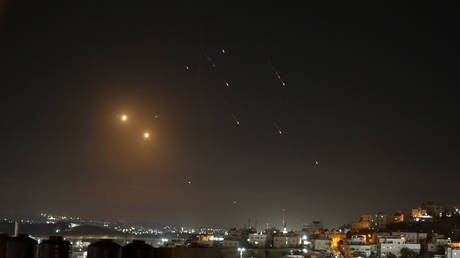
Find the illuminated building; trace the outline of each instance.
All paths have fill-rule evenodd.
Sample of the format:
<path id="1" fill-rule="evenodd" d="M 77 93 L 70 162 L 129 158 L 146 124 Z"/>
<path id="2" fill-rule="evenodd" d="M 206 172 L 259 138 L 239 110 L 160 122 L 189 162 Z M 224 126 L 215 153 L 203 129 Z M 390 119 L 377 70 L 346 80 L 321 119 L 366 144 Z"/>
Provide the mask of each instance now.
<path id="1" fill-rule="evenodd" d="M 266 247 L 267 245 L 267 235 L 265 234 L 250 234 L 249 237 L 249 241 L 250 245 L 260 248 Z"/>
<path id="2" fill-rule="evenodd" d="M 365 242 L 365 237 L 363 236 L 358 236 L 354 235 L 356 236 L 351 236 L 351 238 L 346 240 L 347 243 L 350 244 L 364 244 Z"/>
<path id="3" fill-rule="evenodd" d="M 400 236 L 380 236 L 378 237 L 377 238 L 377 250 L 379 257 L 387 257 L 390 253 L 399 257 L 402 254 L 400 253 L 402 248 L 407 248 L 417 253 L 418 254 L 420 254 L 421 245 L 417 243 L 418 244 L 412 243 L 405 243 L 405 240 Z"/>
<path id="4" fill-rule="evenodd" d="M 460 215 L 460 206 L 454 206 L 453 209 L 452 213 L 454 214 L 452 215 Z"/>
<path id="5" fill-rule="evenodd" d="M 368 235 L 367 242 L 370 243 L 376 243 L 377 238 L 381 236 L 388 236 L 392 235 L 388 232 L 374 232 L 370 234 L 371 236 L 369 237 Z"/>
<path id="6" fill-rule="evenodd" d="M 336 250 L 337 250 L 338 246 L 338 244 L 340 241 L 344 241 L 346 238 L 346 234 L 342 233 L 332 233 L 328 235 L 328 238 L 331 239 L 330 246 L 331 249 Z"/>
<path id="7" fill-rule="evenodd" d="M 228 248 L 236 248 L 240 246 L 241 244 L 241 240 L 237 239 L 225 239 L 220 243 L 221 247 Z"/>
<path id="8" fill-rule="evenodd" d="M 368 219 L 369 223 L 369 228 L 374 231 L 380 231 L 386 228 L 387 224 L 387 214 L 381 213 L 376 213 L 378 214 L 374 214 L 370 215 Z"/>
<path id="9" fill-rule="evenodd" d="M 199 240 L 202 241 L 211 241 L 209 240 L 215 236 L 212 235 L 208 235 L 200 234 L 199 236 Z"/>
<path id="10" fill-rule="evenodd" d="M 375 231 L 380 231 L 386 228 L 388 217 L 387 219 L 387 214 L 382 213 L 378 213 L 376 214 L 372 214 L 364 215 L 360 216 L 359 221 L 355 222 L 353 222 L 351 226 L 353 232 L 357 232 L 361 230 L 369 229 Z"/>
<path id="11" fill-rule="evenodd" d="M 427 219 L 432 219 L 433 217 L 429 215 L 428 214 L 426 210 L 421 208 L 416 208 L 418 209 L 412 209 L 411 214 L 415 221 L 423 221 Z"/>
<path id="12" fill-rule="evenodd" d="M 325 251 L 329 249 L 331 245 L 332 240 L 330 239 L 315 239 L 313 240 L 312 241 L 312 248 L 317 251 Z"/>
<path id="13" fill-rule="evenodd" d="M 398 236 L 402 238 L 405 242 L 406 243 L 419 243 L 427 240 L 427 233 L 411 232 L 392 232 L 391 236 Z"/>
<path id="14" fill-rule="evenodd" d="M 412 209 L 411 216 L 415 218 L 417 217 L 428 216 L 427 212 L 426 211 L 426 210 L 419 208 L 415 209 Z"/>
<path id="15" fill-rule="evenodd" d="M 405 214 L 401 212 L 397 212 L 395 213 L 389 214 L 387 217 L 387 224 L 395 224 L 404 222 L 405 218 Z"/>
<path id="16" fill-rule="evenodd" d="M 433 240 L 433 241 L 427 245 L 427 251 L 435 253 L 448 247 L 451 247 L 451 239 L 447 239 L 438 238 L 434 239 Z"/>
<path id="17" fill-rule="evenodd" d="M 351 226 L 352 230 L 352 231 L 357 232 L 360 230 L 367 229 L 369 229 L 370 225 L 370 222 L 369 222 L 367 217 L 365 217 L 361 216 L 359 221 L 355 222 L 352 222 Z"/>
<path id="18" fill-rule="evenodd" d="M 397 256 L 400 256 L 400 251 L 403 247 L 404 245 L 404 241 L 401 237 L 397 236 L 380 236 L 377 238 L 378 252 L 380 256 L 380 257 L 384 257 L 388 256 L 389 252 Z"/>
<path id="19" fill-rule="evenodd" d="M 302 240 L 300 236 L 292 233 L 288 233 L 286 234 L 278 234 L 273 237 L 273 247 L 276 248 L 291 248 L 298 247 L 302 244 Z"/>
<path id="20" fill-rule="evenodd" d="M 421 208 L 425 210 L 427 214 L 428 215 L 432 217 L 438 217 L 442 216 L 442 208 L 438 206 L 432 201 L 427 201 L 429 202 L 422 203 Z"/>

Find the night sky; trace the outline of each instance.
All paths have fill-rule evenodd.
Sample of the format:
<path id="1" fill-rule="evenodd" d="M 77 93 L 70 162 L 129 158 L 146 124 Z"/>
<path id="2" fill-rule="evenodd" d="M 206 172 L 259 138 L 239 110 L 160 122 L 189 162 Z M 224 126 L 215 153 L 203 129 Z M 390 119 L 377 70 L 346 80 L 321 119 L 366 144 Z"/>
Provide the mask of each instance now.
<path id="1" fill-rule="evenodd" d="M 256 8 L 217 7 L 143 8 L 114 3 L 104 6 L 58 6 L 42 1 L 36 6 L 10 2 L 0 4 L 0 51 L 1 119 L 0 202 L 2 215 L 35 215 L 42 212 L 153 223 L 226 226 L 243 226 L 249 218 L 261 227 L 266 221 L 280 227 L 283 207 L 287 210 L 288 228 L 299 228 L 301 224 L 321 218 L 328 227 L 348 223 L 362 214 L 410 209 L 429 199 L 445 206 L 458 205 L 459 159 L 460 144 L 458 115 L 459 83 L 459 17 L 452 7 L 375 5 L 343 6 L 308 6 L 286 9 L 276 5 Z M 148 141 L 142 138 L 146 129 L 152 134 Z M 129 115 L 126 122 L 120 122 L 120 114 Z M 286 84 L 276 78 L 275 70 Z"/>

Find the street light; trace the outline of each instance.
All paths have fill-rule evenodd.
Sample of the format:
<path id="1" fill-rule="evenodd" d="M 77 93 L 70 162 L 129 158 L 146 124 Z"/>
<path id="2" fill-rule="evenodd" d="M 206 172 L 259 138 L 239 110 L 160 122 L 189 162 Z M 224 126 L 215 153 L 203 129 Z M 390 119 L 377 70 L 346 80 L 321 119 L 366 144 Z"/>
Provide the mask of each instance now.
<path id="1" fill-rule="evenodd" d="M 240 258 L 244 257 L 243 256 L 243 252 L 244 253 L 246 249 L 244 248 L 239 248 L 237 249 L 240 254 Z"/>

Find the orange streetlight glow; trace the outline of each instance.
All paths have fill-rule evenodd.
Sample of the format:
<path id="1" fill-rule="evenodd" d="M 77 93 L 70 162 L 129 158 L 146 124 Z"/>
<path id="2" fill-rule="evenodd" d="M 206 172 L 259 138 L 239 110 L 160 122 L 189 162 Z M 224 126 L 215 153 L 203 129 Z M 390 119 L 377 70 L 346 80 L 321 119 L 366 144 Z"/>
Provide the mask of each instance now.
<path id="1" fill-rule="evenodd" d="M 150 137 L 150 134 L 147 132 L 144 133 L 144 138 L 146 139 Z"/>
<path id="2" fill-rule="evenodd" d="M 128 115 L 121 115 L 121 119 L 122 121 L 126 121 L 128 117 L 126 116 Z"/>

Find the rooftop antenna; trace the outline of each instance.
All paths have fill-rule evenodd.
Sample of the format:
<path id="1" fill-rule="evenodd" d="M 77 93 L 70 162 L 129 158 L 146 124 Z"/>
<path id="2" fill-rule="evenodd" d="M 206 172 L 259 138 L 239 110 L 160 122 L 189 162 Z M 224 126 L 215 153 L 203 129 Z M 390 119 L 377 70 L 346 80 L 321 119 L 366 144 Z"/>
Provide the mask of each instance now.
<path id="1" fill-rule="evenodd" d="M 287 233 L 286 220 L 285 215 L 286 209 L 284 208 L 282 209 L 283 215 L 282 223 L 283 227 L 283 234 L 286 234 Z"/>

